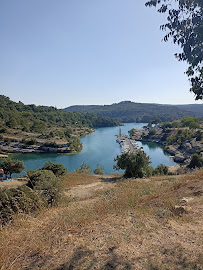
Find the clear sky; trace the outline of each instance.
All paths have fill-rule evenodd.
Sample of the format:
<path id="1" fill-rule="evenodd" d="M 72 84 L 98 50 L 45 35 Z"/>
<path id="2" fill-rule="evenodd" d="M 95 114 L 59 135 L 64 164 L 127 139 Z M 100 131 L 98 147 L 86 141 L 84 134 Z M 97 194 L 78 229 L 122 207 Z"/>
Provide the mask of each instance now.
<path id="1" fill-rule="evenodd" d="M 14 101 L 21 101 L 26 104 L 51 105 L 60 108 L 78 104 L 110 104 L 126 100 L 137 102 L 176 104 L 196 103 L 193 94 L 189 92 L 189 85 L 187 77 L 184 73 L 187 67 L 186 63 L 179 62 L 174 58 L 174 53 L 181 50 L 170 42 L 165 44 L 162 40 L 164 33 L 160 31 L 159 26 L 166 21 L 165 16 L 158 14 L 154 8 L 145 8 L 145 0 L 0 0 L 0 93 L 10 97 Z"/>

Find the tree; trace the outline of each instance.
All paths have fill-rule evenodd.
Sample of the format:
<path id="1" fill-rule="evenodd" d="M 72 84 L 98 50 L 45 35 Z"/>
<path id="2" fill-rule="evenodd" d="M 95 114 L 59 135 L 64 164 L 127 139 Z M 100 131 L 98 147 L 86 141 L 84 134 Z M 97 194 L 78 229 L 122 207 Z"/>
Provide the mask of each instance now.
<path id="1" fill-rule="evenodd" d="M 84 162 L 83 162 L 80 167 L 81 168 L 76 169 L 75 172 L 78 173 L 91 174 L 92 168 Z"/>
<path id="2" fill-rule="evenodd" d="M 114 161 L 117 161 L 117 164 L 113 167 L 118 170 L 121 169 L 125 170 L 125 174 L 124 172 L 125 177 L 133 177 L 138 178 L 136 177 L 142 178 L 146 176 L 147 176 L 147 174 L 150 162 L 150 158 L 144 152 L 140 151 L 137 153 L 124 153 L 117 157 Z"/>
<path id="3" fill-rule="evenodd" d="M 163 40 L 167 42 L 171 37 L 174 44 L 178 44 L 182 48 L 182 52 L 174 54 L 179 61 L 186 61 L 189 65 L 186 73 L 189 78 L 191 85 L 190 91 L 191 91 L 195 94 L 196 100 L 203 99 L 203 64 L 202 66 L 203 58 L 203 0 L 150 0 L 144 5 L 157 7 L 155 6 L 161 5 L 157 12 L 163 13 L 168 12 L 167 23 L 159 27 L 163 30 L 168 30 L 168 32 L 165 36 Z"/>
<path id="4" fill-rule="evenodd" d="M 94 174 L 99 175 L 103 175 L 104 167 L 98 164 L 97 165 L 97 166 L 95 170 L 94 169 Z"/>
<path id="5" fill-rule="evenodd" d="M 155 175 L 167 175 L 168 173 L 168 167 L 162 164 L 161 164 L 156 167 L 158 168 L 155 168 L 152 174 Z"/>
<path id="6" fill-rule="evenodd" d="M 192 157 L 192 158 L 188 166 L 190 168 L 199 168 L 203 166 L 203 158 L 201 158 L 198 154 L 194 154 Z"/>
<path id="7" fill-rule="evenodd" d="M 48 205 L 55 205 L 59 199 L 60 197 L 61 187 L 60 187 L 58 179 L 51 170 L 28 170 L 27 173 L 29 180 L 27 184 L 27 186 L 36 191 L 37 191 L 44 200 Z"/>
<path id="8" fill-rule="evenodd" d="M 65 168 L 63 164 L 59 163 L 55 163 L 51 161 L 47 161 L 49 162 L 46 162 L 42 168 L 42 170 L 51 170 L 56 176 L 60 176 L 65 174 L 66 172 L 67 174 L 67 169 Z"/>
<path id="9" fill-rule="evenodd" d="M 11 158 L 7 158 L 5 159 L 4 159 L 0 161 L 0 165 L 4 171 L 5 175 L 10 175 L 10 179 L 12 175 L 14 173 L 21 173 L 22 171 L 25 167 L 23 162 L 21 161 L 15 160 L 9 159 Z"/>

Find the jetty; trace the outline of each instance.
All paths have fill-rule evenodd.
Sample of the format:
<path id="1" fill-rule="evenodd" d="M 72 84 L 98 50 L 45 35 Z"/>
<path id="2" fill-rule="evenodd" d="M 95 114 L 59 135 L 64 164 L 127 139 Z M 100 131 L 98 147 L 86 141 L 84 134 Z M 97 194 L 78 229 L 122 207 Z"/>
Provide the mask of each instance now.
<path id="1" fill-rule="evenodd" d="M 140 151 L 143 151 L 143 148 L 139 146 L 136 140 L 132 139 L 131 139 L 127 136 L 129 135 L 121 134 L 121 129 L 119 129 L 119 135 L 117 135 L 117 140 L 116 140 L 120 145 L 121 149 L 121 153 L 128 153 L 126 152 L 132 153 L 136 153 Z"/>

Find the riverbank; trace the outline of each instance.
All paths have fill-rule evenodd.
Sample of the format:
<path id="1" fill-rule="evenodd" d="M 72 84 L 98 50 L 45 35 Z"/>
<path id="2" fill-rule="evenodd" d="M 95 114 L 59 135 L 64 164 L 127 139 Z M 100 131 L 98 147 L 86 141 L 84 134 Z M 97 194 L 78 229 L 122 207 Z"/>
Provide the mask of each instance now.
<path id="1" fill-rule="evenodd" d="M 201 138 L 198 138 L 198 134 L 202 135 L 202 129 L 191 130 L 187 127 L 179 128 L 164 128 L 160 125 L 156 125 L 152 127 L 146 126 L 141 129 L 137 129 L 132 132 L 131 136 L 137 140 L 143 142 L 150 142 L 160 144 L 163 148 L 164 152 L 172 156 L 174 161 L 178 163 L 188 164 L 191 160 L 191 156 L 196 153 L 203 157 L 203 142 Z"/>
<path id="2" fill-rule="evenodd" d="M 75 128 L 72 135 L 68 137 L 63 136 L 62 133 L 65 132 L 61 129 L 55 129 L 55 134 L 51 134 L 54 132 L 50 129 L 46 134 L 37 133 L 37 132 L 33 133 L 29 132 L 23 132 L 16 129 L 11 129 L 7 130 L 7 132 L 2 134 L 0 140 L 0 148 L 2 153 L 11 154 L 29 154 L 33 153 L 37 154 L 44 153 L 76 153 L 82 151 L 82 145 L 80 141 L 80 138 L 92 133 L 96 130 L 92 128 L 83 127 L 79 128 Z"/>

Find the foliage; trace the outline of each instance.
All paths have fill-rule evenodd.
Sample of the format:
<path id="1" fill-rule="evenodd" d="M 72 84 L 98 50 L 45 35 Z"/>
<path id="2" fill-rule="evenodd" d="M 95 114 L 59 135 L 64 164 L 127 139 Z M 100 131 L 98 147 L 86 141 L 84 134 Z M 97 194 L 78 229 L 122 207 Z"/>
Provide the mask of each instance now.
<path id="1" fill-rule="evenodd" d="M 136 131 L 136 129 L 134 128 L 128 131 L 130 137 L 132 137 Z"/>
<path id="2" fill-rule="evenodd" d="M 125 174 L 123 175 L 128 178 L 133 177 L 138 178 L 136 177 L 142 178 L 146 176 L 147 176 L 148 168 L 150 163 L 150 159 L 146 154 L 146 153 L 140 151 L 137 153 L 124 153 L 117 157 L 114 161 L 117 161 L 117 164 L 113 167 L 118 170 L 121 169 L 125 170 Z"/>
<path id="3" fill-rule="evenodd" d="M 74 171 L 77 173 L 91 174 L 92 168 L 84 162 L 83 162 L 80 167 L 81 168 L 78 168 Z"/>
<path id="4" fill-rule="evenodd" d="M 168 173 L 168 167 L 162 164 L 161 164 L 157 166 L 158 167 L 154 169 L 153 174 L 154 175 L 167 175 Z"/>
<path id="5" fill-rule="evenodd" d="M 164 41 L 168 41 L 171 37 L 174 44 L 178 44 L 182 48 L 182 52 L 174 54 L 179 61 L 186 61 L 189 65 L 189 66 L 186 72 L 188 76 L 191 83 L 191 90 L 195 95 L 197 99 L 203 99 L 203 66 L 202 64 L 203 58 L 203 0 L 177 0 L 173 1 L 169 0 L 151 0 L 146 3 L 146 6 L 155 6 L 155 7 L 159 4 L 161 5 L 157 12 L 163 13 L 168 12 L 167 23 L 161 26 L 161 30 L 168 30 L 168 33 L 164 36 Z"/>
<path id="6" fill-rule="evenodd" d="M 27 172 L 29 179 L 27 186 L 31 188 L 36 191 L 38 191 L 40 195 L 48 205 L 55 205 L 59 199 L 60 197 L 60 191 L 59 178 L 57 178 L 51 170 L 35 170 L 33 171 L 31 170 Z"/>
<path id="7" fill-rule="evenodd" d="M 191 117 L 184 117 L 183 119 L 182 117 L 181 124 L 182 122 L 182 127 L 189 127 L 191 129 L 196 129 L 200 128 L 200 124 L 199 123 L 200 119 L 199 118 Z"/>
<path id="8" fill-rule="evenodd" d="M 49 170 L 53 172 L 55 176 L 60 176 L 65 174 L 66 172 L 67 174 L 67 169 L 65 168 L 63 164 L 59 163 L 55 163 L 51 161 L 47 161 L 49 162 L 46 162 L 42 168 L 42 170 Z"/>
<path id="9" fill-rule="evenodd" d="M 9 158 L 5 158 L 7 159 L 3 159 L 0 161 L 0 165 L 4 171 L 4 172 L 7 176 L 9 174 L 11 179 L 12 174 L 15 173 L 21 173 L 22 171 L 25 167 L 23 162 L 22 161 L 14 160 L 13 160 Z"/>
<path id="10" fill-rule="evenodd" d="M 0 95 L 0 119 L 2 120 L 1 125 L 1 132 L 3 133 L 7 127 L 10 128 L 18 128 L 24 131 L 29 132 L 33 132 L 42 133 L 50 127 L 60 127 L 65 128 L 65 136 L 70 137 L 72 133 L 72 128 L 66 126 L 79 127 L 85 126 L 88 127 L 114 126 L 119 125 L 118 121 L 97 116 L 93 116 L 86 113 L 68 112 L 64 110 L 58 110 L 53 107 L 30 105 L 25 105 L 21 102 L 16 103 L 12 101 L 6 96 Z"/>
<path id="11" fill-rule="evenodd" d="M 10 220 L 11 220 L 14 214 L 17 213 L 23 212 L 24 213 L 30 213 L 37 210 L 38 209 L 43 205 L 43 201 L 39 194 L 33 190 L 26 186 L 22 186 L 15 189 L 10 189 L 0 190 L 0 222 L 4 224 Z"/>
<path id="12" fill-rule="evenodd" d="M 184 110 L 184 105 L 180 108 L 177 106 L 173 106 L 153 104 L 136 103 L 128 101 L 124 101 L 116 104 L 101 106 L 103 105 L 79 106 L 72 106 L 65 109 L 66 111 L 73 112 L 88 113 L 88 115 L 95 115 L 105 117 L 109 117 L 117 120 L 121 122 L 137 122 L 148 123 L 155 120 L 155 122 L 168 121 L 179 119 L 185 116 L 203 116 L 203 108 L 197 113 L 193 111 Z"/>
<path id="13" fill-rule="evenodd" d="M 199 168 L 203 166 L 203 158 L 197 154 L 194 154 L 192 157 L 192 158 L 188 166 L 188 167 L 192 169 L 193 168 Z"/>
<path id="14" fill-rule="evenodd" d="M 95 170 L 94 169 L 94 174 L 99 175 L 103 175 L 104 167 L 98 164 L 97 165 L 97 166 Z"/>

